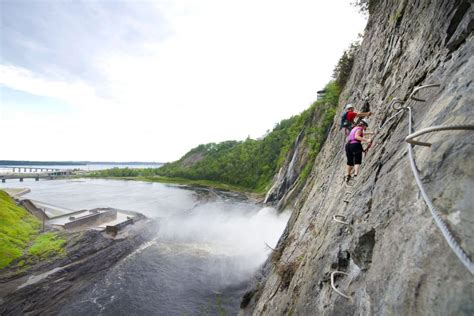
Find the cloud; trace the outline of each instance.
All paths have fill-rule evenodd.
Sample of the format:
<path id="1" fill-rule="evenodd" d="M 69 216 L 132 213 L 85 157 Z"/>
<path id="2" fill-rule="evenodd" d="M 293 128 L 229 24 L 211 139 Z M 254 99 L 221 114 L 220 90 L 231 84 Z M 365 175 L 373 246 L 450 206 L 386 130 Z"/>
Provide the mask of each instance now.
<path id="1" fill-rule="evenodd" d="M 93 63 L 96 56 L 106 54 L 110 51 L 122 51 L 137 55 L 141 54 L 143 43 L 159 41 L 167 37 L 169 30 L 163 17 L 152 1 L 135 2 L 131 1 L 92 1 L 88 0 L 68 1 L 23 1 L 1 1 L 2 47 L 2 63 L 26 68 L 42 76 L 52 79 L 64 79 L 79 78 L 97 83 L 102 80 Z"/>
<path id="2" fill-rule="evenodd" d="M 94 93 L 94 89 L 85 83 L 80 81 L 70 82 L 55 80 L 49 80 L 43 77 L 41 77 L 24 68 L 12 66 L 0 65 L 0 84 L 9 88 L 27 92 L 34 95 L 43 96 L 66 101 L 70 103 L 86 106 L 93 100 L 95 101 L 97 98 Z"/>
<path id="3" fill-rule="evenodd" d="M 71 145 L 65 153 L 53 150 L 44 159 L 73 159 L 108 160 L 174 160 L 191 148 L 202 143 L 261 136 L 277 122 L 306 109 L 315 99 L 316 92 L 329 81 L 333 68 L 342 52 L 363 28 L 364 20 L 344 1 L 319 2 L 298 0 L 289 4 L 285 1 L 225 1 L 203 0 L 178 2 L 172 1 L 135 2 L 83 1 L 78 4 L 53 2 L 51 6 L 34 2 L 32 6 L 11 6 L 3 13 L 6 36 L 1 40 L 5 47 L 1 68 L 2 85 L 29 93 L 63 100 L 75 108 L 75 118 L 63 117 L 72 128 L 64 130 L 62 137 L 76 140 L 75 147 Z M 42 128 L 32 122 L 31 128 L 36 128 L 33 138 L 58 138 L 52 128 Z M 14 105 L 8 103 L 8 126 L 16 126 Z M 17 145 L 11 144 L 16 150 L 19 159 L 36 159 Z M 42 125 L 55 124 L 52 120 L 44 120 Z M 123 151 L 120 144 L 126 144 L 131 150 Z M 83 145 L 80 140 L 85 136 L 89 141 Z M 81 127 L 87 121 L 87 130 Z"/>

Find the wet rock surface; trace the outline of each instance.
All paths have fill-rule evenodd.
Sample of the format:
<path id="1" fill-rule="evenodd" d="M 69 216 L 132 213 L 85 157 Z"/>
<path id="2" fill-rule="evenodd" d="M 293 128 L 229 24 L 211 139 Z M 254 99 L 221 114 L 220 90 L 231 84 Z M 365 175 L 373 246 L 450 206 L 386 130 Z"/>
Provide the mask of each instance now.
<path id="1" fill-rule="evenodd" d="M 287 155 L 284 165 L 280 169 L 273 182 L 273 185 L 267 193 L 265 199 L 264 203 L 279 202 L 294 184 L 307 162 L 307 150 L 303 141 L 304 134 L 302 130 L 298 136 L 290 151 Z"/>
<path id="2" fill-rule="evenodd" d="M 92 285 L 104 275 L 106 271 L 136 249 L 143 243 L 151 239 L 156 233 L 156 222 L 147 219 L 143 219 L 128 227 L 114 237 L 101 232 L 92 230 L 71 234 L 65 250 L 65 255 L 47 262 L 39 263 L 20 274 L 11 274 L 4 270 L 0 276 L 1 297 L 0 304 L 0 315 L 41 315 L 58 314 L 63 306 L 75 300 L 81 292 Z"/>
<path id="3" fill-rule="evenodd" d="M 345 157 L 343 150 L 343 135 L 335 121 L 327 140 L 316 160 L 309 179 L 304 188 L 297 193 L 289 192 L 294 212 L 272 256 L 263 267 L 242 303 L 241 315 L 474 315 L 474 277 L 458 259 L 442 236 L 420 194 L 410 167 L 405 139 L 408 134 L 408 113 L 402 113 L 386 124 L 374 138 L 375 143 L 365 158 L 358 178 L 349 186 L 343 184 Z M 369 19 L 361 49 L 357 57 L 349 80 L 341 96 L 337 121 L 345 104 L 352 103 L 360 110 L 367 96 L 372 113 L 370 130 L 378 129 L 394 112 L 387 106 L 395 98 L 405 101 L 413 110 L 413 126 L 415 130 L 437 125 L 474 124 L 474 89 L 472 83 L 474 76 L 473 8 L 470 1 L 379 1 Z M 474 213 L 472 209 L 474 192 L 474 136 L 468 131 L 432 133 L 419 138 L 434 144 L 430 147 L 415 146 L 415 160 L 427 191 L 456 239 L 470 257 L 474 259 Z M 438 83 L 440 87 L 420 91 L 418 96 L 427 102 L 407 100 L 415 86 Z M 335 271 L 348 273 L 334 277 L 335 288 L 351 297 L 346 299 L 331 288 L 331 273 Z M 333 215 L 342 215 L 348 225 L 334 221 Z"/>

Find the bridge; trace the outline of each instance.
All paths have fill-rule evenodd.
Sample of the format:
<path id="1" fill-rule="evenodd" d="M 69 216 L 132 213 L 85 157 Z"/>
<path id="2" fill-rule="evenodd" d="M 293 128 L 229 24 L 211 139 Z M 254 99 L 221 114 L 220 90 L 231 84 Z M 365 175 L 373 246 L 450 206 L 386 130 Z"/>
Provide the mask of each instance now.
<path id="1" fill-rule="evenodd" d="M 35 179 L 35 181 L 39 181 L 39 178 L 52 179 L 63 176 L 68 176 L 73 175 L 75 170 L 63 169 L 41 168 L 19 167 L 15 167 L 11 169 L 14 172 L 10 173 L 0 174 L 1 183 L 5 183 L 7 179 L 19 179 L 20 182 L 23 182 L 24 179 Z M 22 168 L 24 172 L 20 172 Z M 18 169 L 18 172 L 15 170 Z"/>
<path id="2" fill-rule="evenodd" d="M 33 172 L 37 172 L 35 173 L 42 172 L 50 172 L 61 171 L 65 169 L 52 168 L 44 167 L 0 167 L 3 168 L 7 169 L 11 168 L 13 173 L 15 173 L 18 168 L 18 173 L 22 173 L 22 169 L 24 173 L 29 172 L 27 171 L 28 169 L 30 173 Z"/>

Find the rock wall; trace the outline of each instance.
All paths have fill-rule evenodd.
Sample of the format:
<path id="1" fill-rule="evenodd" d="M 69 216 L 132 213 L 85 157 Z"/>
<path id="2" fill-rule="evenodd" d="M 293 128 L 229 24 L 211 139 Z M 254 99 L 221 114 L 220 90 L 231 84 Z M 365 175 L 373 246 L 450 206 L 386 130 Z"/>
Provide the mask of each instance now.
<path id="1" fill-rule="evenodd" d="M 417 130 L 435 125 L 474 124 L 474 94 L 472 82 L 474 75 L 473 9 L 471 1 L 441 0 L 396 1 L 378 0 L 369 19 L 360 51 L 355 61 L 350 78 L 341 96 L 339 109 L 328 139 L 318 156 L 306 185 L 297 194 L 291 192 L 294 211 L 286 229 L 275 250 L 256 278 L 254 286 L 243 299 L 241 315 L 420 315 L 474 315 L 474 277 L 453 253 L 434 222 L 415 182 L 407 155 L 408 114 L 404 112 L 390 121 L 386 120 L 395 113 L 387 105 L 396 97 L 413 109 L 413 128 Z M 434 143 L 431 147 L 414 147 L 415 159 L 426 189 L 453 234 L 470 258 L 474 258 L 474 198 L 474 137 L 471 131 L 451 131 L 430 134 L 419 138 Z M 344 138 L 337 123 L 346 102 L 354 103 L 359 109 L 367 97 L 373 114 L 370 129 L 375 130 L 386 122 L 374 138 L 374 144 L 364 159 L 360 174 L 352 186 L 343 185 L 345 158 L 343 147 Z M 407 100 L 415 86 L 438 83 L 441 87 L 422 90 L 418 95 L 427 102 Z M 332 271 L 342 271 L 334 280 L 335 287 L 349 298 L 339 295 L 331 286 Z M 349 225 L 336 222 L 333 215 L 340 215 Z"/>
<path id="2" fill-rule="evenodd" d="M 304 136 L 304 131 L 301 131 L 291 149 L 287 155 L 284 165 L 280 169 L 273 182 L 273 185 L 267 193 L 265 197 L 264 203 L 280 202 L 283 197 L 292 187 L 296 182 L 305 165 L 308 161 L 307 145 L 303 142 Z"/>

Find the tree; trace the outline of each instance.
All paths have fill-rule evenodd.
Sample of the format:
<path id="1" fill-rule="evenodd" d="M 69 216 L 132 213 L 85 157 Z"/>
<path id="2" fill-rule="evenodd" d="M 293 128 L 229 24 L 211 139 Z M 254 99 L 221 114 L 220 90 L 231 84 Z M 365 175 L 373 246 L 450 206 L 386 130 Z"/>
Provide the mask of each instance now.
<path id="1" fill-rule="evenodd" d="M 342 56 L 339 60 L 333 72 L 333 77 L 341 89 L 343 89 L 349 78 L 353 65 L 355 57 L 360 47 L 360 42 L 353 42 L 347 50 L 345 50 Z"/>

